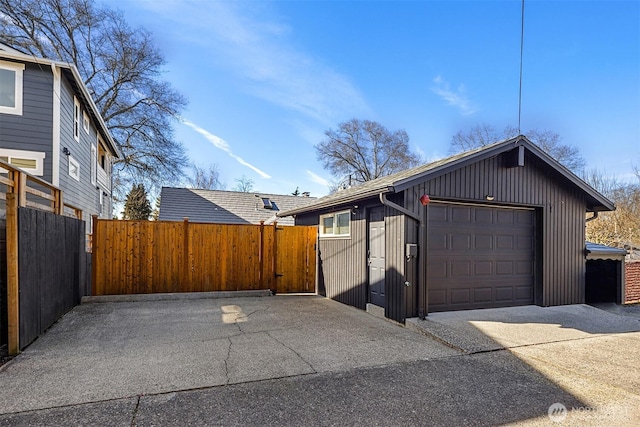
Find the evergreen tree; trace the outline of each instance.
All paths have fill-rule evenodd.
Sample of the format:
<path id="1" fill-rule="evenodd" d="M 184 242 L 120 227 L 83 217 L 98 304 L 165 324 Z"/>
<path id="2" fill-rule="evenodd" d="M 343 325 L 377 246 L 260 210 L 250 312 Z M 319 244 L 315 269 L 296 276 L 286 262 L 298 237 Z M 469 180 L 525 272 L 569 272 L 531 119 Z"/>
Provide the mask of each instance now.
<path id="1" fill-rule="evenodd" d="M 122 215 L 123 219 L 136 220 L 148 220 L 152 212 L 151 204 L 150 204 L 146 190 L 143 184 L 134 184 L 131 190 L 127 195 Z"/>
<path id="2" fill-rule="evenodd" d="M 154 221 L 158 221 L 159 219 L 159 213 L 161 200 L 160 196 L 158 196 L 155 201 L 155 205 L 151 215 L 151 219 Z"/>

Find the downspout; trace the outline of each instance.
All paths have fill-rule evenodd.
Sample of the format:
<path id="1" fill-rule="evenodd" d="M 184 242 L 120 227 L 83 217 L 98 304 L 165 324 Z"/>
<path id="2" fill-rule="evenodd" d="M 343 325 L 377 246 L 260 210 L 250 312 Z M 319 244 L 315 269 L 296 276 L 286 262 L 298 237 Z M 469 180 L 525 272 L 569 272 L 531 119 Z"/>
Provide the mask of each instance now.
<path id="1" fill-rule="evenodd" d="M 425 272 L 426 258 L 426 233 L 424 221 L 423 221 L 421 216 L 387 199 L 385 193 L 380 193 L 379 198 L 382 204 L 392 208 L 415 220 L 418 224 L 418 297 L 418 315 L 420 319 L 424 320 L 426 313 L 426 306 L 427 302 L 426 293 L 426 276 Z"/>
<path id="2" fill-rule="evenodd" d="M 594 211 L 592 217 L 586 219 L 585 223 L 587 223 L 598 218 L 598 211 Z"/>

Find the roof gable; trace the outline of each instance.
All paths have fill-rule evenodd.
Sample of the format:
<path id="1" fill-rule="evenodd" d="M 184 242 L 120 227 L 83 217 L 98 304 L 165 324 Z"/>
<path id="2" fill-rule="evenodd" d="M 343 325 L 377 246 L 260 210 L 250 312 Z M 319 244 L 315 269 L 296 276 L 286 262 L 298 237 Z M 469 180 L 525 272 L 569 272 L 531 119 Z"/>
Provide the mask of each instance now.
<path id="1" fill-rule="evenodd" d="M 376 196 L 382 193 L 394 193 L 402 191 L 422 181 L 434 178 L 438 176 L 466 166 L 472 163 L 499 155 L 513 150 L 521 146 L 541 160 L 558 173 L 565 180 L 585 193 L 594 211 L 606 211 L 615 209 L 614 204 L 565 167 L 539 148 L 524 136 L 511 138 L 423 165 L 363 183 L 363 184 L 340 191 L 319 199 L 308 206 L 279 213 L 280 216 L 292 215 L 319 210 Z"/>

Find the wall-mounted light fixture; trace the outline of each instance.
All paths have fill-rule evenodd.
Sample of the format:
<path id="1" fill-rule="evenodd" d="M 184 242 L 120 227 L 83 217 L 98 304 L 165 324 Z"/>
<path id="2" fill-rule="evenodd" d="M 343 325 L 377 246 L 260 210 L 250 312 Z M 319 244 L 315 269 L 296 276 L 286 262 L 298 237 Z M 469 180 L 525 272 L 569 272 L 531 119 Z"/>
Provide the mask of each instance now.
<path id="1" fill-rule="evenodd" d="M 492 195 L 486 195 L 485 198 L 487 201 L 492 201 L 494 200 L 494 196 Z"/>
<path id="2" fill-rule="evenodd" d="M 71 155 L 71 151 L 66 147 L 63 147 L 62 152 L 63 150 L 63 154 L 65 154 L 67 156 Z"/>

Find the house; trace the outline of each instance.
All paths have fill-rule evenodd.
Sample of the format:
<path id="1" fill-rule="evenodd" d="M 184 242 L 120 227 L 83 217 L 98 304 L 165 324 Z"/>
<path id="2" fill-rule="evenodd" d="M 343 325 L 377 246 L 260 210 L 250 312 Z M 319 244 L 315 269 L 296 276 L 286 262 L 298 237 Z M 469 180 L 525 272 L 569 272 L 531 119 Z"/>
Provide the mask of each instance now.
<path id="1" fill-rule="evenodd" d="M 277 218 L 276 214 L 281 211 L 299 208 L 313 202 L 316 198 L 305 196 L 300 196 L 213 190 L 163 187 L 160 196 L 160 203 L 159 220 L 172 221 L 181 221 L 186 217 L 193 222 L 239 224 L 259 224 L 262 220 L 266 224 L 270 224 L 277 220 L 279 225 L 294 225 L 294 218 Z"/>
<path id="2" fill-rule="evenodd" d="M 371 181 L 321 198 L 306 206 L 281 212 L 279 216 L 294 216 L 296 225 L 319 225 L 318 291 L 326 296 L 358 308 L 384 312 L 386 317 L 402 322 L 408 317 L 422 317 L 431 312 L 526 305 L 550 306 L 585 302 L 585 212 L 609 211 L 616 208 L 611 202 L 523 136 L 519 136 L 474 150 Z"/>
<path id="3" fill-rule="evenodd" d="M 112 207 L 111 197 L 112 191 L 111 175 L 113 161 L 121 155 L 75 65 L 24 54 L 4 45 L 0 45 L 0 159 L 44 180 L 61 189 L 65 202 L 81 209 L 83 219 L 89 222 L 88 227 L 90 231 L 92 214 L 110 219 Z"/>

